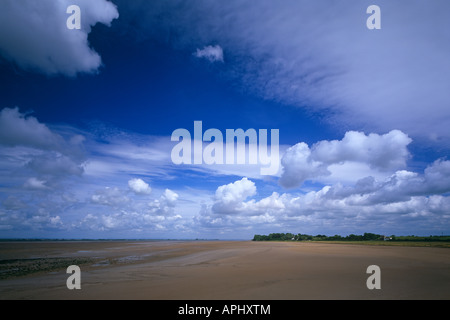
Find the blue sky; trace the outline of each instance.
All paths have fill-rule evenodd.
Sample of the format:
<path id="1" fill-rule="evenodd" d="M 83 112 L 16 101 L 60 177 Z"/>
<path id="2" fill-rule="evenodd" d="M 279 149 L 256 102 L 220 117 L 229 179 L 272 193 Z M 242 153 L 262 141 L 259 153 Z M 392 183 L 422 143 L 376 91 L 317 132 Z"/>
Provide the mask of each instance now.
<path id="1" fill-rule="evenodd" d="M 450 234 L 450 166 L 449 155 L 450 99 L 450 44 L 448 2 L 436 0 L 431 2 L 389 1 L 261 1 L 255 4 L 241 1 L 116 1 L 96 0 L 25 1 L 19 6 L 15 1 L 5 0 L 0 17 L 0 237 L 91 238 L 194 238 L 251 239 L 253 235 L 274 232 L 341 235 L 369 232 L 406 235 Z M 202 121 L 204 131 L 213 127 L 225 135 L 226 129 L 279 129 L 279 172 L 262 176 L 259 165 L 173 164 L 171 132 L 182 127 L 194 134 L 194 121 Z M 381 30 L 368 30 L 366 7 L 376 3 L 381 9 Z M 80 7 L 81 29 L 68 30 L 66 8 L 73 3 Z"/>

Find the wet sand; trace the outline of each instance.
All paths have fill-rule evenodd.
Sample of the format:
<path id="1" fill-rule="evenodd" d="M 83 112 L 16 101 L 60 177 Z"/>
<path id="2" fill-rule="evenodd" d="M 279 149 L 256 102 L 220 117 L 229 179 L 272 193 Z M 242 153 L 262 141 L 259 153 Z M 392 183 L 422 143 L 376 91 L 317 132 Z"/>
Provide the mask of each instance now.
<path id="1" fill-rule="evenodd" d="M 240 299 L 259 300 L 336 299 L 450 299 L 450 249 L 442 248 L 371 246 L 317 243 L 229 241 L 163 241 L 153 242 L 125 241 L 85 242 L 76 241 L 72 242 L 0 242 L 0 299 L 154 299 L 177 300 L 216 299 L 233 300 Z M 66 286 L 67 275 L 66 268 L 71 264 L 78 264 L 81 269 L 81 290 L 69 290 Z M 378 265 L 381 270 L 381 289 L 369 290 L 365 283 L 369 276 L 366 272 L 368 265 Z"/>

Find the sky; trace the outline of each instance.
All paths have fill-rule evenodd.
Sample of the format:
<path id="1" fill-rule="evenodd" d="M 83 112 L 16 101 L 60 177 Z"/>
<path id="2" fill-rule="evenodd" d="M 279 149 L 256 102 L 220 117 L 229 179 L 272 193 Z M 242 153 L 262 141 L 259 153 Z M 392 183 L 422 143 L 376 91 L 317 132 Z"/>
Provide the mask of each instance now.
<path id="1" fill-rule="evenodd" d="M 335 235 L 361 234 L 368 232 L 389 235 L 450 235 L 450 58 L 450 5 L 449 1 L 325 0 L 248 1 L 170 0 L 40 0 L 0 0 L 0 238 L 80 238 L 195 239 L 252 239 L 253 235 L 280 232 Z M 380 11 L 366 10 L 374 4 Z"/>

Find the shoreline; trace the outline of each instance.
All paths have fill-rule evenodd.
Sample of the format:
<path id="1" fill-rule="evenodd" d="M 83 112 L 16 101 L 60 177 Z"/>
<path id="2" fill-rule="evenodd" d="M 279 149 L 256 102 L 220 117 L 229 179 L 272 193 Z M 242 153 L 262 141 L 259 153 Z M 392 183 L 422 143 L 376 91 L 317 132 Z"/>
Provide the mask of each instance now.
<path id="1" fill-rule="evenodd" d="M 378 240 L 300 240 L 263 240 L 241 239 L 38 239 L 40 238 L 32 239 L 0 239 L 0 243 L 43 243 L 62 242 L 68 243 L 73 242 L 77 243 L 90 242 L 104 242 L 108 243 L 117 242 L 194 242 L 269 242 L 292 243 L 316 243 L 339 244 L 371 245 L 388 246 L 402 246 L 425 247 L 433 247 L 450 248 L 450 241 L 442 241 L 438 240 L 434 241 L 410 240 L 392 240 L 388 241 Z"/>

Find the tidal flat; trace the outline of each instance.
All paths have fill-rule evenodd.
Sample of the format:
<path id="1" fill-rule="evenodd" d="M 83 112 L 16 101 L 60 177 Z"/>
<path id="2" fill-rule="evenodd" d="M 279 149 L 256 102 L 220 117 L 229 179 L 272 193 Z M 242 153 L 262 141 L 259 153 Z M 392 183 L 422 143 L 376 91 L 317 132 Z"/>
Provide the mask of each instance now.
<path id="1" fill-rule="evenodd" d="M 170 300 L 237 299 L 259 300 L 372 299 L 450 299 L 450 248 L 387 246 L 373 246 L 353 244 L 298 242 L 207 241 L 46 241 L 30 242 L 0 242 L 0 299 L 43 299 L 47 300 L 98 299 Z M 81 290 L 69 290 L 65 284 L 70 274 L 66 274 L 66 268 L 72 264 L 79 265 L 81 272 Z M 369 265 L 379 265 L 381 288 L 369 290 L 366 283 L 370 275 L 366 271 Z"/>

